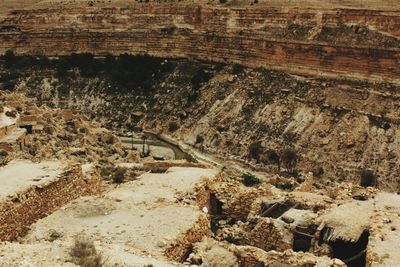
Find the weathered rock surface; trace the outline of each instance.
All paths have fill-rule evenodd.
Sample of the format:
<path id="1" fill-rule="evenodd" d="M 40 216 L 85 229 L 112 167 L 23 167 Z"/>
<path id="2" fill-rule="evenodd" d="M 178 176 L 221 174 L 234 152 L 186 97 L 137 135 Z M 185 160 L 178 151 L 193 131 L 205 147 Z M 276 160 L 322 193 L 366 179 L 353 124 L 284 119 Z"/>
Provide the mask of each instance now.
<path id="1" fill-rule="evenodd" d="M 251 67 L 266 67 L 270 69 L 305 75 L 320 75 L 338 77 L 360 77 L 371 79 L 399 80 L 400 71 L 398 67 L 399 61 L 400 14 L 398 10 L 388 11 L 359 9 L 329 9 L 314 7 L 283 7 L 279 4 L 268 6 L 229 7 L 209 5 L 181 3 L 142 3 L 119 5 L 108 4 L 96 6 L 51 4 L 44 3 L 36 8 L 14 11 L 0 20 L 0 52 L 12 49 L 19 53 L 54 56 L 88 52 L 98 55 L 130 53 L 128 54 L 147 54 L 159 57 L 187 58 L 222 62 L 239 63 Z"/>

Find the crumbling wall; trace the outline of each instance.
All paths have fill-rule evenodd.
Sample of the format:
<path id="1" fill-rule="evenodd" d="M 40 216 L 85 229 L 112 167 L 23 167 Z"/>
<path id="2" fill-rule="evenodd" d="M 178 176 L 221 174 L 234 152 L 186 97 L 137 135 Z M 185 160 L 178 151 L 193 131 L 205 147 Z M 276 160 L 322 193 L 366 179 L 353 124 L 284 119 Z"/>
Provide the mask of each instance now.
<path id="1" fill-rule="evenodd" d="M 242 231 L 241 243 L 249 245 L 260 248 L 266 251 L 274 250 L 283 251 L 292 248 L 293 239 L 293 235 L 290 229 L 283 223 L 281 223 L 276 220 L 269 218 L 259 218 L 256 225 L 251 225 L 251 222 L 247 225 L 243 227 Z"/>
<path id="2" fill-rule="evenodd" d="M 229 246 L 229 248 L 239 259 L 242 265 L 240 266 L 251 267 L 256 266 L 256 264 L 264 263 L 259 266 L 291 266 L 296 267 L 317 266 L 321 266 L 342 267 L 347 266 L 340 260 L 336 259 L 332 259 L 326 256 L 319 257 L 314 255 L 310 253 L 296 252 L 289 250 L 283 252 L 273 251 L 269 251 L 267 252 L 257 248 L 248 246 Z"/>
<path id="3" fill-rule="evenodd" d="M 263 196 L 265 197 L 273 195 L 268 186 L 250 187 L 245 187 L 237 183 L 230 183 L 228 184 L 223 184 L 215 185 L 211 188 L 211 192 L 215 194 L 216 198 L 223 203 L 222 210 L 224 216 L 232 219 L 237 220 L 246 221 L 248 216 L 256 208 L 254 207 L 256 200 Z"/>
<path id="4" fill-rule="evenodd" d="M 87 177 L 83 178 L 82 170 L 80 165 L 75 165 L 61 175 L 62 176 L 45 184 L 29 188 L 28 190 L 21 192 L 17 192 L 12 198 L 0 203 L 0 240 L 13 240 L 20 236 L 24 235 L 29 229 L 30 225 L 39 219 L 52 212 L 59 207 L 78 197 L 84 195 L 99 194 L 101 191 L 101 182 L 96 169 Z"/>
<path id="5" fill-rule="evenodd" d="M 181 234 L 181 236 L 176 240 L 166 249 L 165 254 L 169 259 L 179 262 L 184 262 L 191 252 L 193 248 L 193 244 L 201 241 L 204 237 L 208 237 L 211 235 L 210 222 L 209 216 L 205 214 L 202 214 L 193 226 L 193 227 L 186 232 Z"/>

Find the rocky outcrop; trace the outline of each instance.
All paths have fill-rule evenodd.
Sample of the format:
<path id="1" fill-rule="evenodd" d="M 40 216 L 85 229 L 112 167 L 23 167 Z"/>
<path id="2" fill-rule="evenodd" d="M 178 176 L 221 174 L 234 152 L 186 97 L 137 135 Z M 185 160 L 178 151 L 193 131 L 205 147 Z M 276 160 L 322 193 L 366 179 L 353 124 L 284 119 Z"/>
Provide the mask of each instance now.
<path id="1" fill-rule="evenodd" d="M 265 6 L 235 7 L 208 6 L 192 4 L 162 4 L 144 3 L 121 7 L 110 6 L 96 7 L 76 7 L 54 6 L 47 8 L 14 11 L 2 19 L 0 31 L 0 52 L 11 48 L 20 53 L 55 56 L 66 55 L 76 52 L 88 52 L 98 55 L 129 53 L 134 54 L 147 54 L 159 57 L 185 58 L 237 63 L 252 67 L 264 66 L 271 69 L 306 75 L 343 76 L 375 79 L 398 80 L 400 76 L 399 62 L 400 54 L 400 13 L 375 10 L 353 9 L 310 9 Z"/>

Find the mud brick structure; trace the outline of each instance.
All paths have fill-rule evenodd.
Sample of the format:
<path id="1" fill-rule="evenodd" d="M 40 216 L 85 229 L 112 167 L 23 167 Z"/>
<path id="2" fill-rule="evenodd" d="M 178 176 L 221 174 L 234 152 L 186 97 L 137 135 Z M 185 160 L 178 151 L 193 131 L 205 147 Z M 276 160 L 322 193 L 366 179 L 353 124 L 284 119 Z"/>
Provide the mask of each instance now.
<path id="1" fill-rule="evenodd" d="M 169 246 L 165 251 L 165 255 L 172 260 L 179 262 L 184 262 L 187 258 L 191 252 L 191 248 L 193 243 L 199 242 L 206 236 L 210 237 L 211 233 L 209 215 L 203 214 L 199 218 L 192 228 L 186 232 L 181 234 L 174 243 Z"/>
<path id="2" fill-rule="evenodd" d="M 100 179 L 96 168 L 74 164 L 66 167 L 65 165 L 59 162 L 50 162 L 34 163 L 27 161 L 14 161 L 0 170 L 0 178 L 3 187 L 0 197 L 0 240 L 14 240 L 18 237 L 23 235 L 28 231 L 31 224 L 72 200 L 83 195 L 100 194 Z M 26 171 L 15 171 L 22 169 Z"/>

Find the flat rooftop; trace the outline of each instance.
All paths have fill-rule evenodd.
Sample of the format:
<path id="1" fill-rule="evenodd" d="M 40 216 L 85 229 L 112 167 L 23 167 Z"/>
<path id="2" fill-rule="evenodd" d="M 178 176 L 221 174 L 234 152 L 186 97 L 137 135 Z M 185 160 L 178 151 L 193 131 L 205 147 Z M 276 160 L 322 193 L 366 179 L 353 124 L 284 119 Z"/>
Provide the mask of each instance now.
<path id="1" fill-rule="evenodd" d="M 59 161 L 45 161 L 38 163 L 34 163 L 28 160 L 14 160 L 4 167 L 0 168 L 0 201 L 9 196 L 15 194 L 13 193 L 22 192 L 28 189 L 33 186 L 39 185 L 55 179 L 59 177 L 63 170 L 66 165 Z"/>

